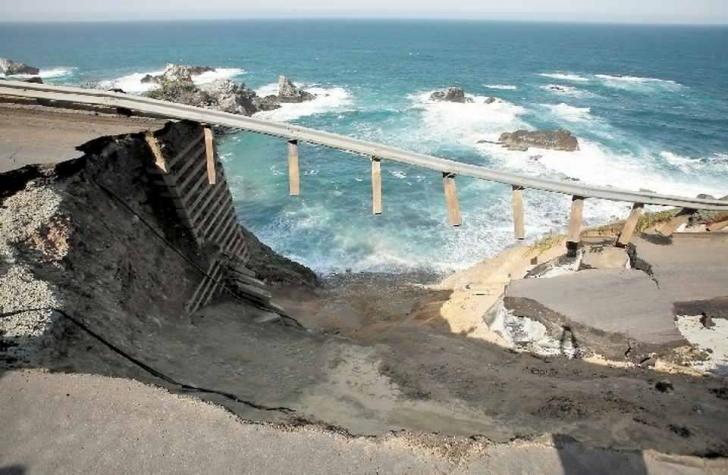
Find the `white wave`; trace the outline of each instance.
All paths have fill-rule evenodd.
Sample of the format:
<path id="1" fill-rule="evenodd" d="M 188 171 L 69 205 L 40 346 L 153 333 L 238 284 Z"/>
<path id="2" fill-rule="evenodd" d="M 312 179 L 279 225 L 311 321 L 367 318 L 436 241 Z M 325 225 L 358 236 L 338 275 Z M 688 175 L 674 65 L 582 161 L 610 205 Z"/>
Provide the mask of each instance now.
<path id="1" fill-rule="evenodd" d="M 667 151 L 663 151 L 659 153 L 659 156 L 671 165 L 679 169 L 684 172 L 689 172 L 694 170 L 696 166 L 699 162 L 690 158 L 686 157 Z"/>
<path id="2" fill-rule="evenodd" d="M 9 76 L 7 77 L 20 78 L 26 78 L 37 77 L 39 76 L 44 79 L 48 79 L 62 77 L 70 75 L 74 73 L 77 68 L 73 67 L 54 67 L 56 68 L 44 69 L 40 69 L 40 73 L 36 75 L 28 74 L 21 74 Z M 6 75 L 1 75 L 4 77 Z"/>
<path id="3" fill-rule="evenodd" d="M 262 111 L 255 114 L 255 118 L 261 118 L 279 121 L 290 121 L 303 117 L 318 114 L 340 111 L 350 110 L 353 104 L 353 97 L 349 91 L 341 87 L 308 86 L 304 85 L 300 88 L 315 95 L 315 99 L 298 103 L 289 103 L 281 104 L 280 108 L 270 111 Z M 256 94 L 262 97 L 277 93 L 277 83 L 273 83 L 264 86 L 256 90 Z"/>
<path id="4" fill-rule="evenodd" d="M 554 94 L 580 98 L 582 97 L 593 96 L 593 94 L 587 91 L 582 90 L 572 86 L 557 84 L 548 84 L 550 85 L 540 86 L 541 89 L 550 92 Z"/>
<path id="5" fill-rule="evenodd" d="M 680 155 L 667 151 L 663 151 L 659 153 L 659 157 L 673 167 L 685 173 L 701 174 L 717 176 L 728 173 L 728 154 L 717 153 L 707 158 L 693 158 Z"/>
<path id="6" fill-rule="evenodd" d="M 142 79 L 147 75 L 156 76 L 163 74 L 165 70 L 157 70 L 159 71 L 154 71 L 134 73 L 114 79 L 102 81 L 98 85 L 104 89 L 118 88 L 128 93 L 136 94 L 146 92 L 156 87 L 156 84 L 151 82 L 146 83 L 142 83 Z"/>
<path id="7" fill-rule="evenodd" d="M 517 86 L 513 85 L 497 84 L 483 84 L 484 87 L 489 89 L 500 90 L 517 90 Z"/>
<path id="8" fill-rule="evenodd" d="M 114 79 L 102 81 L 98 84 L 104 89 L 117 88 L 121 89 L 128 93 L 139 94 L 149 91 L 156 88 L 157 84 L 153 82 L 142 83 L 142 79 L 148 75 L 157 76 L 164 74 L 165 70 L 157 70 L 155 71 L 141 72 L 133 73 Z M 192 76 L 193 82 L 197 85 L 207 84 L 218 79 L 229 79 L 246 73 L 244 69 L 238 68 L 216 68 L 215 70 Z"/>
<path id="9" fill-rule="evenodd" d="M 591 113 L 591 109 L 587 107 L 583 108 L 573 106 L 563 103 L 554 105 L 552 104 L 544 104 L 543 106 L 547 108 L 551 113 L 561 119 L 571 122 L 583 122 L 592 119 Z"/>
<path id="10" fill-rule="evenodd" d="M 523 126 L 520 117 L 527 111 L 522 107 L 501 99 L 496 99 L 488 104 L 491 98 L 486 96 L 465 95 L 474 102 L 464 103 L 456 103 L 444 101 L 434 101 L 429 98 L 434 90 L 410 96 L 417 106 L 422 108 L 423 112 L 422 116 L 424 127 L 421 132 L 426 140 L 433 140 L 437 142 L 456 142 L 471 145 L 482 139 L 491 140 L 496 140 L 502 132 Z"/>
<path id="11" fill-rule="evenodd" d="M 207 84 L 219 79 L 230 79 L 247 73 L 243 68 L 215 68 L 215 71 L 208 71 L 192 77 L 194 83 L 197 85 Z"/>
<path id="12" fill-rule="evenodd" d="M 598 74 L 594 76 L 607 86 L 620 89 L 643 89 L 653 87 L 657 87 L 672 90 L 681 88 L 683 86 L 675 81 L 647 77 L 623 76 L 618 76 L 602 74 Z"/>
<path id="13" fill-rule="evenodd" d="M 57 68 L 43 69 L 40 70 L 40 77 L 46 79 L 62 77 L 70 75 L 74 73 L 77 68 L 73 67 L 55 67 Z"/>
<path id="14" fill-rule="evenodd" d="M 540 73 L 539 75 L 543 77 L 554 79 L 569 81 L 574 82 L 588 82 L 589 78 L 579 75 L 571 73 Z"/>
<path id="15" fill-rule="evenodd" d="M 692 178 L 668 173 L 657 168 L 648 166 L 654 154 L 646 149 L 635 154 L 617 153 L 602 144 L 579 138 L 580 151 L 566 152 L 532 148 L 525 152 L 509 151 L 496 144 L 482 144 L 482 149 L 506 168 L 534 175 L 545 175 L 578 180 L 586 184 L 626 189 L 631 190 L 648 189 L 661 193 L 685 196 L 695 196 L 701 193 L 707 193 L 723 196 L 726 187 L 717 178 L 713 180 L 696 180 Z M 715 163 L 713 167 L 721 165 Z"/>

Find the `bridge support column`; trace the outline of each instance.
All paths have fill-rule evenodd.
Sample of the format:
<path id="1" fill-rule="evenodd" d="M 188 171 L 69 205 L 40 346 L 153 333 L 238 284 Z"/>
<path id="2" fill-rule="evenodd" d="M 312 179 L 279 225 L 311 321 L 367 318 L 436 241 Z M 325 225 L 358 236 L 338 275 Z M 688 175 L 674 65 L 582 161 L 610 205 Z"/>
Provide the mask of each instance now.
<path id="1" fill-rule="evenodd" d="M 451 226 L 460 226 L 462 222 L 458 201 L 455 182 L 455 174 L 443 172 L 443 183 L 448 216 L 448 221 Z"/>
<path id="2" fill-rule="evenodd" d="M 627 219 L 617 241 L 616 245 L 619 247 L 626 247 L 631 240 L 641 215 L 642 215 L 644 204 L 640 203 L 635 203 L 632 207 L 630 214 Z"/>
<path id="3" fill-rule="evenodd" d="M 155 160 L 155 165 L 158 169 L 164 173 L 168 173 L 168 169 L 166 159 L 162 153 L 160 145 L 156 138 L 152 132 L 147 132 L 145 136 L 145 140 L 150 149 L 151 150 Z"/>
<path id="4" fill-rule="evenodd" d="M 515 239 L 520 240 L 525 239 L 524 213 L 523 202 L 523 187 L 514 185 L 512 188 L 512 197 L 514 233 Z"/>
<path id="5" fill-rule="evenodd" d="M 300 184 L 299 165 L 298 144 L 298 140 L 290 140 L 288 143 L 288 154 L 289 176 L 289 196 L 300 196 Z"/>
<path id="6" fill-rule="evenodd" d="M 206 125 L 203 130 L 204 132 L 204 136 L 206 156 L 208 183 L 212 185 L 216 184 L 215 157 L 214 146 L 214 137 L 213 132 L 210 126 Z"/>
<path id="7" fill-rule="evenodd" d="M 583 215 L 584 197 L 578 196 L 573 196 L 572 199 L 571 211 L 567 237 L 567 254 L 570 256 L 575 256 L 579 244 L 582 225 Z"/>
<path id="8" fill-rule="evenodd" d="M 372 157 L 371 161 L 372 167 L 371 173 L 372 185 L 372 211 L 374 215 L 380 215 L 382 212 L 382 193 L 381 164 L 381 160 L 376 157 Z"/>

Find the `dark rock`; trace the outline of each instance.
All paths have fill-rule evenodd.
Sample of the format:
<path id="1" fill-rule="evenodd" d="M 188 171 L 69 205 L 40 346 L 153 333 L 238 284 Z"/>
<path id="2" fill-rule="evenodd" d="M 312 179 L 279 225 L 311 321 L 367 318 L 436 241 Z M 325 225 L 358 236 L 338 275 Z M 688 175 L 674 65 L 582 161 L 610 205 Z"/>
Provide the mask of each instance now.
<path id="1" fill-rule="evenodd" d="M 157 99 L 217 110 L 225 112 L 249 116 L 259 111 L 257 104 L 258 99 L 255 92 L 238 83 L 223 78 L 198 87 L 194 82 L 192 77 L 215 69 L 204 66 L 192 66 L 168 65 L 163 74 L 156 76 L 147 75 L 141 81 L 147 83 L 157 83 L 157 87 L 146 93 L 147 96 Z"/>
<path id="2" fill-rule="evenodd" d="M 433 92 L 430 96 L 430 100 L 437 101 L 449 102 L 458 103 L 468 103 L 473 102 L 472 99 L 466 97 L 463 89 L 459 87 L 450 87 L 443 91 L 437 91 Z"/>
<path id="3" fill-rule="evenodd" d="M 270 95 L 269 96 L 263 97 L 256 96 L 254 99 L 254 103 L 259 111 L 268 111 L 277 109 L 281 107 L 280 102 L 277 95 Z"/>
<path id="4" fill-rule="evenodd" d="M 487 104 L 491 104 L 495 102 L 496 102 L 496 98 L 492 97 L 489 97 L 485 99 L 484 103 Z"/>
<path id="5" fill-rule="evenodd" d="M 680 437 L 687 438 L 691 436 L 691 431 L 687 428 L 686 427 L 673 425 L 672 424 L 668 426 L 672 432 L 680 436 Z"/>
<path id="6" fill-rule="evenodd" d="M 282 103 L 298 103 L 315 99 L 316 96 L 299 88 L 290 80 L 281 74 L 278 79 L 278 101 Z"/>
<path id="7" fill-rule="evenodd" d="M 568 91 L 569 90 L 564 87 L 556 85 L 549 85 L 547 88 L 552 91 L 560 93 L 564 93 Z"/>
<path id="8" fill-rule="evenodd" d="M 214 109 L 226 112 L 249 116 L 258 111 L 254 101 L 256 94 L 242 85 L 229 80 L 220 79 L 199 88 L 208 95 L 208 100 L 212 102 Z"/>
<path id="9" fill-rule="evenodd" d="M 709 329 L 715 327 L 715 323 L 713 322 L 712 317 L 708 315 L 705 313 L 703 313 L 700 318 L 700 322 L 703 326 L 705 328 Z"/>
<path id="10" fill-rule="evenodd" d="M 499 141 L 506 149 L 517 151 L 527 151 L 531 146 L 539 148 L 562 151 L 575 151 L 579 150 L 578 139 L 569 132 L 565 130 L 549 131 L 535 131 L 520 130 L 510 133 L 503 133 L 500 137 Z"/>
<path id="11" fill-rule="evenodd" d="M 21 63 L 16 62 L 6 58 L 0 58 L 0 73 L 1 73 L 7 76 L 16 75 L 26 74 L 31 75 L 38 75 L 40 71 L 38 68 Z"/>
<path id="12" fill-rule="evenodd" d="M 34 76 L 26 79 L 23 79 L 24 82 L 40 84 L 43 84 L 43 82 L 42 78 L 38 76 Z"/>
<path id="13" fill-rule="evenodd" d="M 674 388 L 671 382 L 666 380 L 658 381 L 655 385 L 655 389 L 659 391 L 664 393 L 667 392 L 671 392 L 675 389 Z"/>

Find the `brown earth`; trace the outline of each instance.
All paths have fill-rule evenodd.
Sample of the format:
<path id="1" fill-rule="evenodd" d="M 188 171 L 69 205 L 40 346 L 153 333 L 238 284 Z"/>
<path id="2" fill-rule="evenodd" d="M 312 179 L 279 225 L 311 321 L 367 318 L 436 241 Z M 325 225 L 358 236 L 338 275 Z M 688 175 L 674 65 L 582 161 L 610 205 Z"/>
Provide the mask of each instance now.
<path id="1" fill-rule="evenodd" d="M 138 138 L 127 136 L 85 147 L 88 157 L 49 168 L 34 168 L 5 176 L 0 219 L 4 231 L 0 245 L 0 313 L 3 319 L 0 372 L 39 367 L 61 373 L 81 373 L 130 378 L 219 404 L 245 419 L 297 426 L 313 424 L 348 434 L 384 436 L 395 430 L 422 434 L 417 438 L 445 445 L 449 436 L 473 437 L 492 443 L 535 440 L 544 437 L 578 441 L 589 447 L 716 457 L 728 456 L 728 404 L 724 379 L 659 374 L 648 368 L 612 368 L 580 360 L 541 357 L 513 351 L 471 335 L 454 324 L 451 295 L 463 292 L 457 286 L 430 288 L 432 276 L 346 275 L 327 280 L 320 288 L 281 285 L 275 290 L 279 301 L 305 328 L 294 325 L 288 320 L 268 321 L 264 312 L 232 300 L 186 315 L 181 307 L 196 272 L 185 244 L 144 178 L 139 158 L 148 153 Z M 34 411 L 33 400 L 4 416 L 12 423 Z M 462 305 L 477 305 L 477 300 L 463 298 Z M 0 386 L 17 379 L 1 377 Z"/>

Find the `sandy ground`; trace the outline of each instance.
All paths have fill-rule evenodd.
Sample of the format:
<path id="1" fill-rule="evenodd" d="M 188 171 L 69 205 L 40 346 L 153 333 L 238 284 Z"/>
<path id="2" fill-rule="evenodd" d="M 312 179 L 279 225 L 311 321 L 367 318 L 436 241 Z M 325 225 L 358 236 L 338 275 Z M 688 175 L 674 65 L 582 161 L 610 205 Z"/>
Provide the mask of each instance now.
<path id="1" fill-rule="evenodd" d="M 610 451 L 587 448 L 566 439 L 547 439 L 496 445 L 472 438 L 451 438 L 445 441 L 421 434 L 398 433 L 375 439 L 351 437 L 317 427 L 297 428 L 245 422 L 219 407 L 128 380 L 85 375 L 48 374 L 36 371 L 18 371 L 5 374 L 0 380 L 0 473 L 332 473 L 448 473 L 609 474 L 613 473 L 656 474 L 719 474 L 728 472 L 726 461 L 664 455 L 654 452 Z M 37 409 L 31 412 L 25 411 L 29 404 Z M 20 410 L 24 418 L 14 417 Z"/>
<path id="2" fill-rule="evenodd" d="M 136 117 L 132 118 L 107 114 L 95 114 L 90 112 L 63 110 L 38 106 L 5 104 L 0 102 L 0 173 L 29 164 L 56 163 L 81 156 L 81 152 L 77 151 L 76 147 L 101 136 L 127 133 L 160 128 L 164 125 L 164 121 Z"/>

